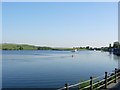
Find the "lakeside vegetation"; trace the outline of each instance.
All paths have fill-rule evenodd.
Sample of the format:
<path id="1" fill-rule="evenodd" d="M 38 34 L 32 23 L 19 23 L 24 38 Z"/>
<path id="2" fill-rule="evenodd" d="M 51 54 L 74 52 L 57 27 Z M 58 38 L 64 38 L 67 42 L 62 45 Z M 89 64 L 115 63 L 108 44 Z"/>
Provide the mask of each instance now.
<path id="1" fill-rule="evenodd" d="M 73 48 L 55 48 L 43 46 L 37 46 L 25 44 L 10 44 L 6 43 L 4 44 L 0 44 L 0 50 L 73 50 Z"/>
<path id="2" fill-rule="evenodd" d="M 111 53 L 112 49 L 117 49 L 115 48 L 120 49 L 120 43 L 118 42 L 114 42 L 113 45 L 109 44 L 108 47 L 104 47 L 98 48 L 95 47 L 95 48 L 88 46 L 84 47 L 80 47 L 66 48 L 57 48 L 53 47 L 55 48 L 51 47 L 41 46 L 37 46 L 25 44 L 10 44 L 8 43 L 0 44 L 0 50 L 62 50 L 60 51 L 69 50 L 76 50 L 74 49 L 81 50 L 92 50 L 105 51 L 110 51 Z"/>
<path id="3" fill-rule="evenodd" d="M 51 50 L 53 48 L 47 47 L 40 47 L 32 45 L 24 44 L 10 44 L 6 43 L 4 44 L 0 44 L 0 46 L 2 46 L 0 49 L 3 50 Z"/>
<path id="4" fill-rule="evenodd" d="M 93 48 L 88 46 L 84 47 L 80 47 L 66 48 L 59 48 L 53 47 L 55 48 L 51 47 L 41 46 L 37 46 L 25 44 L 12 44 L 6 43 L 4 44 L 0 44 L 1 48 L 0 46 L 0 50 L 54 50 L 63 51 L 68 50 L 66 51 L 72 50 L 76 50 L 74 49 L 81 50 L 92 50 L 96 49 L 97 50 L 101 50 L 98 48 Z"/>

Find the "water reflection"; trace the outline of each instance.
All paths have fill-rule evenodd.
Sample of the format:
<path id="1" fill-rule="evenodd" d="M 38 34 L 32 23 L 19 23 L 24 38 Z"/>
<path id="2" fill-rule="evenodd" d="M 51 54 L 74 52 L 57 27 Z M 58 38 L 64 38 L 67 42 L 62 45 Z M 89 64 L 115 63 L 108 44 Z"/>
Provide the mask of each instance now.
<path id="1" fill-rule="evenodd" d="M 109 52 L 109 56 L 110 60 L 113 59 L 113 53 L 111 52 Z"/>
<path id="2" fill-rule="evenodd" d="M 118 68 L 120 68 L 120 56 L 115 55 L 113 56 L 114 60 L 117 60 L 118 62 Z"/>

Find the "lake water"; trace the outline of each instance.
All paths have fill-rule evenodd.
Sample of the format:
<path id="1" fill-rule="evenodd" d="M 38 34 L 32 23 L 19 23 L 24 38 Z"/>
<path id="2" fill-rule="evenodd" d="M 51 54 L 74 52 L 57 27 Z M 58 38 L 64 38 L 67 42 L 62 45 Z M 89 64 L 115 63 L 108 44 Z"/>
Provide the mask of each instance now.
<path id="1" fill-rule="evenodd" d="M 2 73 L 3 77 L 2 78 L 3 88 L 58 88 L 63 87 L 65 83 L 73 84 L 81 81 L 82 80 L 86 80 L 90 78 L 90 76 L 98 76 L 104 74 L 105 71 L 111 72 L 115 68 L 117 67 L 118 69 L 118 63 L 120 59 L 120 58 L 114 55 L 107 52 L 93 51 L 83 51 L 73 52 L 75 53 L 68 51 L 52 51 L 32 50 L 24 50 L 22 51 L 3 51 L 2 54 Z M 73 58 L 72 56 L 73 54 Z"/>

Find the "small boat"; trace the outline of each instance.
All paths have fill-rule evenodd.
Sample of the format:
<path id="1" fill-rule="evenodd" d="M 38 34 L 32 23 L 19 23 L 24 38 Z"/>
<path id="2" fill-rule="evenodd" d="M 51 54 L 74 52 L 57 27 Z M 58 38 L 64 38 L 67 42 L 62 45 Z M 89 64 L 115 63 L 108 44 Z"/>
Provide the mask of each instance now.
<path id="1" fill-rule="evenodd" d="M 72 50 L 72 52 L 77 52 L 77 49 L 73 49 L 75 50 Z"/>

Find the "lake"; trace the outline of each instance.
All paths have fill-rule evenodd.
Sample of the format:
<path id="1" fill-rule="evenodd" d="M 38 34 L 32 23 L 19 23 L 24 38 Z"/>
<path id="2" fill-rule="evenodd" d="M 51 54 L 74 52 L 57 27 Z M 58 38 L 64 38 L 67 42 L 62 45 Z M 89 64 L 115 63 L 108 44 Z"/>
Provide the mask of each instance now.
<path id="1" fill-rule="evenodd" d="M 90 78 L 90 76 L 96 76 L 103 75 L 105 71 L 110 72 L 119 66 L 120 57 L 114 55 L 109 53 L 110 52 L 92 51 L 87 51 L 87 50 L 75 52 L 67 51 L 56 51 L 32 50 L 24 50 L 18 51 L 12 50 L 14 51 L 3 51 L 2 54 L 2 75 L 3 75 L 2 79 L 3 88 L 58 88 L 63 87 L 65 83 L 67 83 L 72 84 L 77 83 L 83 80 L 86 80 Z M 72 56 L 73 54 L 73 58 Z"/>

